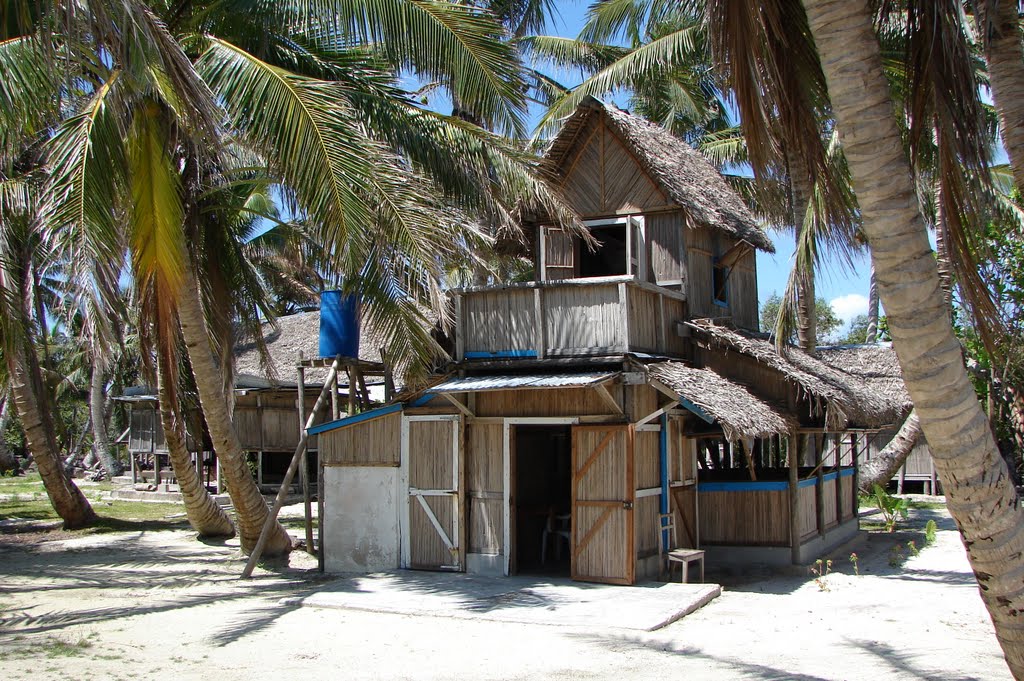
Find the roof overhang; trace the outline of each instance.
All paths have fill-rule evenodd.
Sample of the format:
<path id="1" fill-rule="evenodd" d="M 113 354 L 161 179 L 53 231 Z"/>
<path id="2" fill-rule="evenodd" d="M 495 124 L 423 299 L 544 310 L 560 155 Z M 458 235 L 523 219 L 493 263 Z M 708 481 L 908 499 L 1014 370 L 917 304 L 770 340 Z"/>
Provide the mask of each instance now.
<path id="1" fill-rule="evenodd" d="M 450 379 L 430 388 L 425 392 L 441 394 L 510 390 L 577 388 L 587 388 L 602 385 L 619 377 L 622 372 L 610 372 L 508 375 L 472 376 Z"/>

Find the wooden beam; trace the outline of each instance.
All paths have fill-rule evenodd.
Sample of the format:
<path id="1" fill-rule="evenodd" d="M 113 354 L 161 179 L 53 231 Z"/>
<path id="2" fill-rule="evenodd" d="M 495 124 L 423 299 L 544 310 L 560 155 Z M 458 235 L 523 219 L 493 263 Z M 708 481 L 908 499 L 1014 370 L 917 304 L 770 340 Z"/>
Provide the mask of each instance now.
<path id="1" fill-rule="evenodd" d="M 817 471 L 816 475 L 815 490 L 816 524 L 819 536 L 824 537 L 825 533 L 824 506 L 825 502 L 824 495 L 824 465 L 823 453 L 825 442 L 828 436 L 823 434 L 820 439 L 815 436 L 814 447 L 814 461 Z"/>
<path id="2" fill-rule="evenodd" d="M 312 508 L 308 469 L 308 448 L 303 444 L 300 466 L 300 481 L 302 489 L 305 521 L 306 552 L 314 556 L 316 552 L 314 545 L 312 521 Z M 300 365 L 297 369 L 298 398 L 297 402 L 299 421 L 299 437 L 301 441 L 306 419 L 305 414 L 305 369 Z M 300 350 L 299 358 L 301 362 L 303 356 Z"/>
<path id="3" fill-rule="evenodd" d="M 445 392 L 437 393 L 443 397 L 456 407 L 460 411 L 468 417 L 475 417 L 475 414 L 464 404 L 455 398 L 453 394 Z"/>
<path id="4" fill-rule="evenodd" d="M 624 413 L 622 408 L 610 393 L 604 383 L 593 386 L 593 388 L 603 402 L 613 410 L 613 413 L 620 414 Z"/>
<path id="5" fill-rule="evenodd" d="M 799 473 L 798 468 L 799 464 L 797 444 L 799 439 L 799 435 L 791 434 L 788 439 L 787 455 L 788 473 L 790 543 L 791 547 L 791 563 L 797 566 L 800 562 L 800 539 L 799 516 Z"/>

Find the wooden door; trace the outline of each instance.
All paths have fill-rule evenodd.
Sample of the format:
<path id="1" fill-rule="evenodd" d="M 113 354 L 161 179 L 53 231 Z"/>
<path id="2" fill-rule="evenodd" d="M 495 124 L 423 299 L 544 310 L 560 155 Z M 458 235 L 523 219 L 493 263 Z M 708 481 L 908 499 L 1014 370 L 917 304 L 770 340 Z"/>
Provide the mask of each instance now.
<path id="1" fill-rule="evenodd" d="M 463 528 L 461 524 L 463 500 L 461 480 L 462 471 L 461 420 L 459 416 L 415 416 L 403 418 L 403 450 L 402 463 L 407 495 L 404 527 L 402 532 L 403 564 L 409 568 L 441 570 L 463 570 Z"/>
<path id="2" fill-rule="evenodd" d="M 572 435 L 573 476 L 572 481 L 572 579 L 617 584 L 632 584 L 635 580 L 635 533 L 633 512 L 635 497 L 634 462 L 634 434 L 632 425 L 573 426 Z"/>
<path id="3" fill-rule="evenodd" d="M 544 237 L 544 257 L 545 279 L 552 280 L 573 278 L 576 274 L 576 255 L 577 241 L 566 229 L 548 227 L 543 229 Z"/>

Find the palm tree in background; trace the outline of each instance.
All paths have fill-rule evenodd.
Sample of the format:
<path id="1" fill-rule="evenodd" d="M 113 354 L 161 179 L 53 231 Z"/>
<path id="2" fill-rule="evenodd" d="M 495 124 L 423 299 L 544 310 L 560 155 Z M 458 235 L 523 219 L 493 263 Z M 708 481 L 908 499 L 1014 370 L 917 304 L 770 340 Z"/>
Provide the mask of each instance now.
<path id="1" fill-rule="evenodd" d="M 387 3 L 335 2 L 313 8 L 297 3 L 162 6 L 135 2 L 86 2 L 69 14 L 49 5 L 16 2 L 9 14 L 0 59 L 11 75 L 0 88 L 6 150 L 37 141 L 47 170 L 48 229 L 74 244 L 70 268 L 81 296 L 96 296 L 98 309 L 112 309 L 87 274 L 86 257 L 112 270 L 126 248 L 139 277 L 145 261 L 155 263 L 148 273 L 174 307 L 211 435 L 232 495 L 244 549 L 254 545 L 267 511 L 241 455 L 226 392 L 231 313 L 245 307 L 244 321 L 258 318 L 252 290 L 235 286 L 247 271 L 229 268 L 239 248 L 213 196 L 247 170 L 256 170 L 278 186 L 292 213 L 308 224 L 347 288 L 363 297 L 365 317 L 390 340 L 392 356 L 429 357 L 439 350 L 424 327 L 422 304 L 448 318 L 439 283 L 444 260 L 479 237 L 463 227 L 462 212 L 482 214 L 503 230 L 514 231 L 521 198 L 571 223 L 573 216 L 534 172 L 535 160 L 497 134 L 522 133 L 524 102 L 518 61 L 493 18 L 474 9 L 427 0 L 401 0 Z M 395 84 L 402 69 L 447 82 L 498 133 L 422 109 Z M 291 541 L 278 525 L 266 553 L 287 552 Z M 257 158 L 254 168 L 238 169 L 237 158 Z M 130 225 L 125 239 L 118 225 L 121 217 Z M 237 292 L 237 301 L 223 301 L 225 291 Z"/>

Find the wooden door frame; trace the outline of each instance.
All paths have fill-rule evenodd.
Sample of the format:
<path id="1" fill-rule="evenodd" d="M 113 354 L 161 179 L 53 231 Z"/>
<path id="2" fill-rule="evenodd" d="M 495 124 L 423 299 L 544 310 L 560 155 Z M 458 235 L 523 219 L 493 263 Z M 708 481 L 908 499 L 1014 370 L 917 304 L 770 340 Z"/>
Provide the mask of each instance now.
<path id="1" fill-rule="evenodd" d="M 513 557 L 515 552 L 513 545 L 515 534 L 512 530 L 514 519 L 513 507 L 515 503 L 515 497 L 513 489 L 515 478 L 513 471 L 515 464 L 513 460 L 515 440 L 513 426 L 524 425 L 576 426 L 579 422 L 579 417 L 508 417 L 502 419 L 503 429 L 503 472 L 504 484 L 503 493 L 504 519 L 503 526 L 504 534 L 503 538 L 504 576 L 512 575 L 516 567 Z"/>
<path id="2" fill-rule="evenodd" d="M 571 497 L 572 518 L 571 543 L 571 576 L 572 580 L 629 585 L 635 583 L 636 567 L 635 512 L 636 495 L 635 482 L 635 428 L 632 423 L 620 424 L 596 424 L 574 425 L 572 429 L 572 471 L 573 475 Z M 589 576 L 581 576 L 577 570 L 577 555 L 587 545 L 577 546 L 578 523 L 577 504 L 578 485 L 584 477 L 577 479 L 576 458 L 576 443 L 577 433 L 588 431 L 616 431 L 624 432 L 626 438 L 625 485 L 625 498 L 621 502 L 627 515 L 625 526 L 627 550 L 625 552 L 626 562 L 624 578 L 609 578 L 595 579 Z M 600 525 L 596 524 L 590 531 L 595 534 Z M 589 543 L 590 538 L 585 536 Z"/>
<path id="3" fill-rule="evenodd" d="M 465 498 L 465 474 L 463 438 L 464 421 L 462 415 L 407 415 L 402 413 L 400 445 L 399 487 L 402 496 L 399 524 L 401 551 L 400 568 L 409 569 L 411 562 L 411 492 L 409 482 L 410 426 L 411 422 L 451 422 L 453 426 L 452 440 L 453 454 L 453 480 L 456 486 L 456 493 L 452 495 L 456 506 L 453 512 L 453 541 L 457 542 L 457 571 L 464 571 L 466 563 L 466 523 L 462 520 L 466 509 Z"/>

